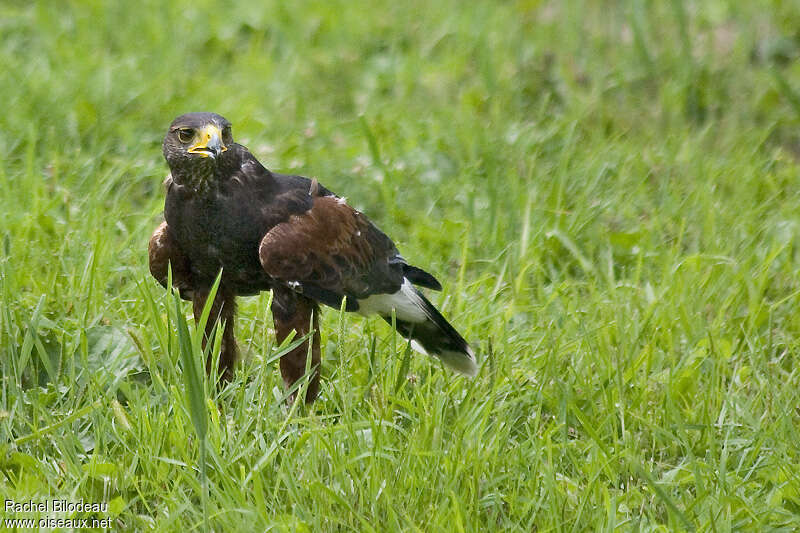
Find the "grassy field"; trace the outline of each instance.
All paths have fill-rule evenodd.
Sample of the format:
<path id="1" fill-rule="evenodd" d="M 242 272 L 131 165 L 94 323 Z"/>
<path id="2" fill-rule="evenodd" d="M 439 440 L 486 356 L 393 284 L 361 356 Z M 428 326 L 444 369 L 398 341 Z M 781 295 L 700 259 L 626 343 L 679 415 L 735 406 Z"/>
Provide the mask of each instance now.
<path id="1" fill-rule="evenodd" d="M 0 512 L 0 518 L 111 517 L 113 530 L 204 531 L 664 531 L 799 530 L 800 520 L 800 87 L 800 4 L 787 1 L 411 1 L 361 5 L 340 1 L 243 6 L 233 2 L 11 2 L 0 3 L 0 242 L 0 500 L 107 502 L 106 512 L 69 514 Z M 163 210 L 161 138 L 175 115 L 192 110 L 218 111 L 234 122 L 234 134 L 271 169 L 313 176 L 364 211 L 395 239 L 406 258 L 439 276 L 445 290 L 429 295 L 478 350 L 482 370 L 474 381 L 456 376 L 431 359 L 405 356 L 406 344 L 379 320 L 324 312 L 322 398 L 311 407 L 284 404 L 267 294 L 242 300 L 237 333 L 245 357 L 232 384 L 220 391 L 187 389 L 198 355 L 196 333 L 182 334 L 189 306 L 181 307 L 148 276 L 145 245 Z"/>

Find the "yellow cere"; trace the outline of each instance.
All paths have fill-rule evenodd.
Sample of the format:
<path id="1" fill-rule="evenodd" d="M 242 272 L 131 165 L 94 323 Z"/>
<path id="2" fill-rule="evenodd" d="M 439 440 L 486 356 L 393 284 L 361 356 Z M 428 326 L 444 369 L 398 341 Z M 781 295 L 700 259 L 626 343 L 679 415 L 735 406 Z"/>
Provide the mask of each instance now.
<path id="1" fill-rule="evenodd" d="M 222 141 L 222 132 L 215 124 L 208 124 L 196 133 L 197 142 L 188 149 L 189 152 L 199 154 L 204 157 L 208 157 L 212 155 L 215 147 L 217 152 L 225 152 L 227 148 Z"/>

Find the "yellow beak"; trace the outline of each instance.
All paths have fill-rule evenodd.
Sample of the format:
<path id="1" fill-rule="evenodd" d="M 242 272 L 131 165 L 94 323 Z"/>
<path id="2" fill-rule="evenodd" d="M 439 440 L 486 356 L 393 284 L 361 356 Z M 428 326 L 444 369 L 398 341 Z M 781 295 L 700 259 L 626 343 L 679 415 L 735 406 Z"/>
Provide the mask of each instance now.
<path id="1" fill-rule="evenodd" d="M 221 130 L 216 126 L 212 124 L 208 124 L 196 133 L 196 142 L 187 151 L 191 153 L 196 153 L 204 157 L 210 157 L 215 158 L 228 149 L 223 143 L 221 139 L 222 135 Z"/>

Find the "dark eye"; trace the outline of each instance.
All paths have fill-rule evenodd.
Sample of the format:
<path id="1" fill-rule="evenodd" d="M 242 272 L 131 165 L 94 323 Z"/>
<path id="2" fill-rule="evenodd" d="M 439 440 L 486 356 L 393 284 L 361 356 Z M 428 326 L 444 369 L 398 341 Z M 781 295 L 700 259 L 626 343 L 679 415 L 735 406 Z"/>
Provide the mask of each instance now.
<path id="1" fill-rule="evenodd" d="M 224 143 L 233 143 L 231 127 L 227 126 L 223 128 L 222 133 L 222 139 Z"/>
<path id="2" fill-rule="evenodd" d="M 178 136 L 179 140 L 183 143 L 189 143 L 193 138 L 195 133 L 193 129 L 189 128 L 182 128 L 178 130 Z"/>

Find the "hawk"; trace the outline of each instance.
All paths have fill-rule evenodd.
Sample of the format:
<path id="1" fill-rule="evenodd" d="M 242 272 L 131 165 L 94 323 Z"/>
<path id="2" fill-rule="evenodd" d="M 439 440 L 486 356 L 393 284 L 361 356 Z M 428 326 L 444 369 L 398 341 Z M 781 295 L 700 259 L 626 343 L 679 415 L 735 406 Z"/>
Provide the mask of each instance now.
<path id="1" fill-rule="evenodd" d="M 192 301 L 195 319 L 199 319 L 213 284 L 221 270 L 221 280 L 212 306 L 205 339 L 209 338 L 217 320 L 221 323 L 220 377 L 230 380 L 237 355 L 234 327 L 236 297 L 271 290 L 273 294 L 271 310 L 279 344 L 293 332 L 300 337 L 311 333 L 311 375 L 305 398 L 310 403 L 318 394 L 320 369 L 319 304 L 352 311 L 366 315 L 377 314 L 391 324 L 394 311 L 396 329 L 418 351 L 438 357 L 447 367 L 472 377 L 477 373 L 475 354 L 466 341 L 415 286 L 441 291 L 441 284 L 430 274 L 410 264 L 400 255 L 394 243 L 365 216 L 315 180 L 295 175 L 285 175 L 269 171 L 243 146 L 234 142 L 230 122 L 218 114 L 204 112 L 180 115 L 170 125 L 163 142 L 163 153 L 171 172 L 166 181 L 165 221 L 157 227 L 149 242 L 149 265 L 151 274 L 166 288 L 170 265 L 173 284 L 183 298 Z M 306 374 L 308 340 L 281 357 L 280 368 L 284 384 L 289 387 Z"/>

